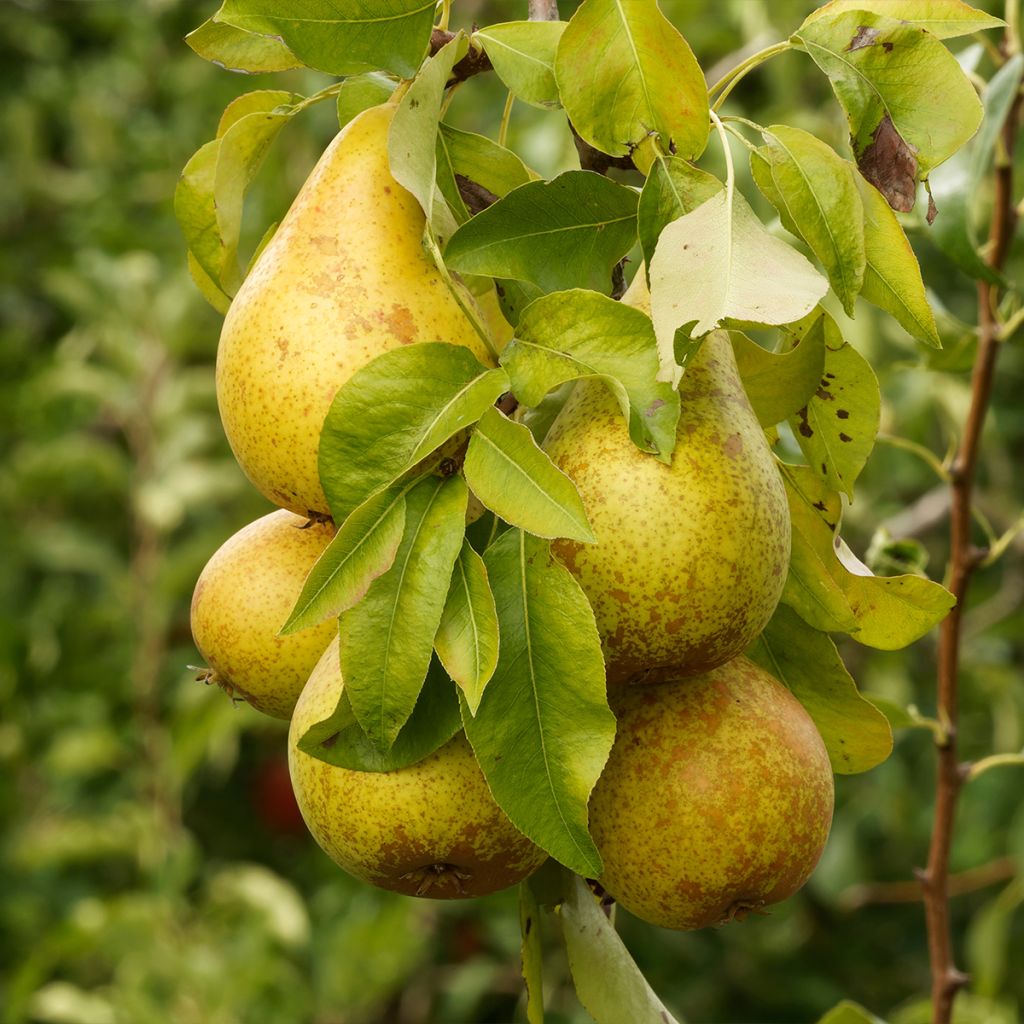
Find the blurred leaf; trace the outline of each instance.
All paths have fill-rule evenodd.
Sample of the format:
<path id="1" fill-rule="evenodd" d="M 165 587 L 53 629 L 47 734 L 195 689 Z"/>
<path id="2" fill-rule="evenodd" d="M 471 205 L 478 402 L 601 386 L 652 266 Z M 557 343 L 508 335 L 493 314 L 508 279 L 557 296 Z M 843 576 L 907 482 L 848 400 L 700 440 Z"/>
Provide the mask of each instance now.
<path id="1" fill-rule="evenodd" d="M 707 87 L 700 67 L 685 39 L 651 0 L 624 4 L 616 0 L 584 0 L 573 16 L 559 44 L 555 67 L 560 97 L 571 122 L 582 138 L 600 151 L 622 157 L 654 131 L 660 134 L 665 151 L 673 144 L 675 152 L 685 158 L 694 158 L 704 150 L 709 130 Z"/>
<path id="2" fill-rule="evenodd" d="M 374 772 L 396 771 L 421 761 L 449 740 L 461 727 L 459 704 L 452 682 L 436 662 L 431 662 L 422 688 L 411 714 L 398 733 L 390 749 L 384 753 L 371 741 L 356 719 L 346 688 L 342 689 L 337 707 L 330 717 L 311 726 L 296 744 L 300 750 L 332 765 L 353 771 Z M 325 652 L 318 670 L 340 675 L 339 645 L 333 642 Z"/>
<path id="3" fill-rule="evenodd" d="M 447 478 L 425 477 L 407 492 L 405 529 L 393 566 L 372 583 L 364 599 L 342 615 L 340 621 L 340 664 L 346 692 L 354 714 L 372 744 L 382 753 L 390 750 L 413 711 L 425 679 L 452 572 L 464 536 L 467 488 L 460 476 Z"/>
<path id="4" fill-rule="evenodd" d="M 559 106 L 559 96 L 554 73 L 554 62 L 558 44 L 566 25 L 559 21 L 517 21 L 486 26 L 474 33 L 474 40 L 479 41 L 504 85 L 520 100 L 542 108 L 554 108 Z"/>
<path id="5" fill-rule="evenodd" d="M 1014 917 L 1024 903 L 1024 880 L 1016 877 L 996 897 L 976 912 L 969 925 L 966 935 L 966 948 L 967 964 L 971 974 L 973 990 L 980 996 L 994 997 L 1000 994 L 1004 986 Z"/>
<path id="6" fill-rule="evenodd" d="M 649 268 L 652 317 L 660 351 L 661 378 L 677 383 L 682 374 L 675 362 L 674 342 L 677 329 L 692 324 L 691 337 L 702 336 L 729 319 L 756 324 L 776 325 L 796 321 L 812 310 L 828 288 L 828 282 L 804 257 L 788 245 L 768 233 L 738 190 L 726 188 L 664 228 Z"/>
<path id="7" fill-rule="evenodd" d="M 865 267 L 863 206 L 858 190 L 853 165 L 838 156 L 832 148 L 807 132 L 784 125 L 773 125 L 763 133 L 766 144 L 751 155 L 751 167 L 755 181 L 763 193 L 776 208 L 786 229 L 806 242 L 828 274 L 832 287 L 848 315 L 852 316 L 855 299 L 862 289 Z"/>
<path id="8" fill-rule="evenodd" d="M 540 907 L 531 887 L 524 882 L 518 886 L 519 902 L 519 913 L 521 937 L 521 971 L 525 984 L 527 999 L 526 1013 L 528 1024 L 544 1024 L 543 979 L 543 952 L 540 929 Z"/>
<path id="9" fill-rule="evenodd" d="M 217 21 L 217 14 L 184 37 L 186 43 L 201 57 L 230 71 L 255 74 L 281 71 L 301 67 L 302 63 L 289 50 L 281 39 L 268 36 L 256 35 Z"/>
<path id="10" fill-rule="evenodd" d="M 311 569 L 293 609 L 280 632 L 285 635 L 311 627 L 331 616 L 336 616 L 349 609 L 364 596 L 372 582 L 391 567 L 404 532 L 407 486 L 390 488 L 372 496 L 350 514 Z"/>
<path id="11" fill-rule="evenodd" d="M 388 139 L 388 153 L 391 172 L 396 181 L 416 197 L 429 221 L 432 215 L 435 192 L 437 136 L 441 105 L 452 68 L 468 50 L 468 40 L 461 32 L 428 60 L 400 101 L 391 123 Z"/>
<path id="12" fill-rule="evenodd" d="M 454 565 L 448 593 L 434 643 L 435 650 L 446 671 L 462 690 L 471 714 L 476 714 L 484 688 L 494 673 L 497 663 L 499 644 L 497 613 L 483 560 L 472 547 L 468 539 L 464 539 L 460 553 Z"/>
<path id="13" fill-rule="evenodd" d="M 762 634 L 747 651 L 747 656 L 786 685 L 807 711 L 822 737 L 834 772 L 841 774 L 852 774 L 867 771 L 886 760 L 892 751 L 893 742 L 891 729 L 885 715 L 858 693 L 855 682 L 846 669 L 832 640 L 825 634 L 810 627 L 790 607 L 780 604 Z"/>
<path id="14" fill-rule="evenodd" d="M 540 448 L 527 427 L 512 421 L 493 407 L 484 412 L 472 435 L 464 464 L 466 479 L 473 492 L 482 503 L 510 524 L 538 536 L 552 539 L 562 537 L 589 543 L 596 543 L 581 499 L 572 481 L 556 467 Z"/>
<path id="15" fill-rule="evenodd" d="M 882 1020 L 871 1013 L 858 1004 L 848 1000 L 844 1000 L 818 1020 L 818 1024 L 886 1024 Z"/>
<path id="16" fill-rule="evenodd" d="M 369 72 L 347 78 L 341 83 L 337 96 L 337 110 L 339 125 L 343 128 L 360 113 L 369 108 L 388 102 L 398 83 L 381 72 Z"/>
<path id="17" fill-rule="evenodd" d="M 504 370 L 485 368 L 467 348 L 438 341 L 407 346 L 383 353 L 354 374 L 338 391 L 323 425 L 319 454 L 321 479 L 335 521 L 340 524 L 363 501 L 402 476 L 451 437 L 472 424 L 509 386 Z"/>
<path id="18" fill-rule="evenodd" d="M 604 664 L 593 613 L 578 583 L 550 553 L 549 543 L 517 530 L 508 530 L 483 555 L 498 611 L 500 645 L 498 666 L 485 691 L 476 716 L 463 715 L 465 730 L 495 799 L 518 829 L 562 863 L 591 877 L 600 875 L 601 861 L 587 828 L 587 801 L 611 749 L 615 726 L 605 693 Z"/>
<path id="19" fill-rule="evenodd" d="M 764 427 L 771 426 L 792 416 L 807 403 L 819 386 L 823 372 L 825 357 L 823 332 L 808 332 L 791 352 L 777 353 L 769 352 L 740 332 L 732 331 L 730 335 L 742 383 L 760 424 Z"/>
<path id="20" fill-rule="evenodd" d="M 280 38 L 307 66 L 336 75 L 349 75 L 382 68 L 411 79 L 426 54 L 434 15 L 434 0 L 350 0 L 342 5 L 332 0 L 225 0 L 216 19 L 251 33 Z"/>
<path id="21" fill-rule="evenodd" d="M 622 942 L 606 912 L 582 878 L 575 876 L 568 883 L 566 897 L 559 910 L 572 975 L 578 997 L 597 1024 L 621 1024 L 624 1020 L 636 1024 L 676 1024 L 676 1020 L 657 996 Z"/>
<path id="22" fill-rule="evenodd" d="M 527 406 L 538 406 L 548 392 L 568 381 L 587 376 L 599 376 L 615 395 L 634 443 L 644 451 L 657 452 L 664 463 L 671 460 L 679 414 L 679 395 L 669 384 L 654 382 L 657 365 L 656 344 L 650 319 L 639 310 L 586 290 L 578 289 L 537 298 L 523 313 L 514 337 L 500 357 L 516 397 Z"/>
<path id="23" fill-rule="evenodd" d="M 549 181 L 530 182 L 514 190 L 462 226 L 449 241 L 444 257 L 451 268 L 460 272 L 532 282 L 546 291 L 582 287 L 607 292 L 611 287 L 611 268 L 628 250 L 636 238 L 637 193 L 591 171 L 568 171 Z"/>

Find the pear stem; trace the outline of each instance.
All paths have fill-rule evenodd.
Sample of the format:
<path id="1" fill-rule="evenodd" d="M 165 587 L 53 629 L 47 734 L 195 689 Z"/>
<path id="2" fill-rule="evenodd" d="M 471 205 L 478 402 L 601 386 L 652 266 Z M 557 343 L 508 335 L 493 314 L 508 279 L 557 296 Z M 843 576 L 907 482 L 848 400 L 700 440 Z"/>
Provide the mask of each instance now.
<path id="1" fill-rule="evenodd" d="M 958 688 L 961 628 L 969 583 L 984 557 L 971 541 L 972 499 L 983 425 L 988 411 L 1000 341 L 1000 327 L 994 311 L 999 287 L 978 281 L 979 345 L 972 376 L 971 400 L 958 451 L 948 468 L 951 494 L 951 546 L 947 585 L 957 602 L 941 625 L 938 656 L 938 720 L 944 724 L 943 735 L 936 740 L 938 764 L 934 818 L 927 865 L 919 874 L 925 908 L 932 982 L 931 988 L 933 1024 L 950 1024 L 956 995 L 968 978 L 955 967 L 949 908 L 950 885 L 949 865 L 957 800 L 969 769 L 959 762 L 957 748 Z M 1013 197 L 1013 166 L 1010 160 L 996 161 L 995 188 L 988 251 L 988 264 L 998 271 L 1004 267 L 1011 247 L 1017 220 Z M 1014 153 L 1022 98 L 1018 93 L 1001 128 L 1001 142 L 1004 153 Z M 1001 43 L 1004 56 L 1014 52 L 1020 43 L 1009 30 Z"/>

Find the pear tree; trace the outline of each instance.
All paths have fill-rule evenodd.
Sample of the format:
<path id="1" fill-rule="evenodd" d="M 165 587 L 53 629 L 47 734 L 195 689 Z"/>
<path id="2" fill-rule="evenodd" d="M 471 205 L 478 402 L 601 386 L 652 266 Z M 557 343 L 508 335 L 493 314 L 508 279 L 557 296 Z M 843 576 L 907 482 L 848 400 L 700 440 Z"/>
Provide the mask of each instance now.
<path id="1" fill-rule="evenodd" d="M 1002 313 L 996 312 L 1011 215 L 1006 181 L 997 192 L 995 241 L 983 252 L 952 222 L 936 237 L 986 293 L 981 377 L 952 477 L 955 545 L 947 587 L 920 572 L 875 576 L 842 540 L 842 515 L 879 434 L 880 393 L 871 363 L 842 334 L 860 299 L 883 310 L 925 349 L 941 349 L 941 333 L 900 216 L 926 203 L 928 223 L 943 224 L 930 175 L 967 146 L 978 189 L 999 146 L 1012 148 L 1023 70 L 1015 17 L 1005 23 L 958 0 L 835 0 L 813 9 L 787 38 L 735 62 L 709 87 L 700 59 L 655 0 L 570 0 L 503 3 L 497 24 L 464 24 L 459 0 L 228 0 L 187 38 L 198 55 L 239 73 L 313 68 L 334 80 L 312 96 L 277 90 L 242 92 L 183 170 L 174 199 L 194 282 L 225 318 L 215 371 L 219 409 L 229 443 L 251 483 L 279 508 L 218 551 L 197 587 L 192 616 L 195 641 L 219 678 L 255 707 L 290 719 L 289 755 L 294 792 L 313 837 L 344 870 L 371 884 L 423 898 L 468 898 L 520 884 L 526 1018 L 544 1020 L 544 942 L 564 941 L 580 1001 L 600 1024 L 674 1019 L 632 962 L 613 926 L 615 902 L 650 923 L 682 930 L 724 924 L 787 898 L 807 880 L 824 848 L 833 814 L 833 773 L 859 774 L 884 762 L 907 712 L 868 700 L 842 663 L 834 635 L 883 651 L 909 646 L 942 624 L 938 814 L 925 887 L 932 951 L 934 1020 L 948 1022 L 956 989 L 945 892 L 955 780 L 955 684 L 959 611 L 973 567 L 965 518 Z M 268 224 L 254 253 L 239 252 L 246 191 L 290 120 L 323 103 L 336 106 L 340 128 L 279 225 Z M 837 149 L 794 124 L 755 124 L 731 100 L 745 75 L 787 54 L 826 77 L 849 126 L 849 145 Z M 516 103 L 537 108 L 574 139 L 579 165 L 546 179 L 505 142 Z M 504 116 L 484 135 L 460 126 L 449 106 L 456 90 L 469 96 L 482 75 L 508 91 Z M 989 83 L 957 62 L 948 41 L 1005 27 Z M 754 210 L 765 203 L 779 216 L 772 227 Z M 844 1021 L 873 1019 L 847 1004 Z"/>

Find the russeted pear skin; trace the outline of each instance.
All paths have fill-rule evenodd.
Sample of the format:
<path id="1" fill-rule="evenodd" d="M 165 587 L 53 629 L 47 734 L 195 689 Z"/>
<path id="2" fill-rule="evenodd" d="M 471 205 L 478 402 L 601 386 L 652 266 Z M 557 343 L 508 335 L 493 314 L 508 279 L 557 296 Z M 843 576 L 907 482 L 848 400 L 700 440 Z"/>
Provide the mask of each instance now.
<path id="1" fill-rule="evenodd" d="M 467 346 L 482 362 L 493 366 L 493 359 L 423 247 L 424 216 L 417 200 L 391 177 L 388 161 L 388 131 L 396 107 L 387 104 L 361 113 L 340 132 L 326 150 L 232 302 L 223 326 L 217 358 L 217 396 L 225 433 L 245 474 L 272 503 L 300 514 L 329 511 L 318 474 L 319 433 L 336 391 L 360 368 L 385 351 L 417 342 L 438 341 Z"/>
<path id="2" fill-rule="evenodd" d="M 684 675 L 705 672 L 742 652 L 764 628 L 779 601 L 788 570 L 791 534 L 786 495 L 767 443 L 742 386 L 727 333 L 712 332 L 688 366 L 680 384 L 681 414 L 671 466 L 639 451 L 631 441 L 616 401 L 604 384 L 594 379 L 579 382 L 546 437 L 544 447 L 554 463 L 577 484 L 598 544 L 556 541 L 555 551 L 579 581 L 594 610 L 612 685 L 668 665 Z"/>
<path id="3" fill-rule="evenodd" d="M 281 509 L 258 519 L 232 536 L 216 551 L 203 570 L 194 590 L 191 608 L 191 624 L 194 641 L 213 673 L 212 680 L 267 715 L 288 719 L 307 678 L 337 629 L 335 619 L 287 636 L 278 635 L 300 593 L 307 575 L 335 532 L 330 524 L 312 522 Z"/>
<path id="4" fill-rule="evenodd" d="M 650 923 L 684 931 L 727 922 L 789 897 L 806 882 L 822 853 L 830 829 L 834 798 L 832 771 L 824 744 L 807 712 L 782 684 L 742 656 L 697 678 L 672 678 L 668 672 L 658 684 L 615 689 L 611 703 L 617 717 L 617 735 L 610 757 L 590 799 L 590 829 L 605 865 L 600 884 L 627 910 Z"/>
<path id="5" fill-rule="evenodd" d="M 309 727 L 332 714 L 343 689 L 337 640 L 328 647 L 303 690 L 292 719 L 289 737 L 289 764 L 294 792 L 306 825 L 325 853 L 349 874 L 378 887 L 400 893 L 442 899 L 477 897 L 498 891 L 522 881 L 546 859 L 546 854 L 517 831 L 493 800 L 463 731 L 416 765 L 381 773 L 354 771 L 333 766 L 299 750 L 297 744 Z"/>

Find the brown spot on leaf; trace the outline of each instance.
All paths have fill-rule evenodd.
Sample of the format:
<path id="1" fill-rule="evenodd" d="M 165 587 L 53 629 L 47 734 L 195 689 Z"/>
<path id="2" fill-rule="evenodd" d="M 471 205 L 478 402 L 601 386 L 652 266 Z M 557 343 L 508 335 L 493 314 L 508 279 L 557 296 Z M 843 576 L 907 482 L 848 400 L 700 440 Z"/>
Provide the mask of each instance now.
<path id="1" fill-rule="evenodd" d="M 858 165 L 865 178 L 879 190 L 893 209 L 902 212 L 910 212 L 914 207 L 918 164 L 913 149 L 900 135 L 887 112 L 872 135 L 872 141 L 858 157 Z"/>
<path id="2" fill-rule="evenodd" d="M 664 400 L 660 399 L 656 399 L 645 409 L 644 414 L 646 417 L 650 417 L 666 404 Z"/>
<path id="3" fill-rule="evenodd" d="M 800 423 L 798 429 L 800 434 L 805 437 L 812 437 L 814 433 L 808 422 L 808 409 L 806 405 L 797 411 L 800 419 Z"/>
<path id="4" fill-rule="evenodd" d="M 865 26 L 859 26 L 857 31 L 847 48 L 847 52 L 851 52 L 874 45 L 880 34 L 879 30 Z"/>
<path id="5" fill-rule="evenodd" d="M 849 411 L 844 409 L 837 409 L 836 412 L 837 417 L 841 419 L 847 419 L 849 416 Z"/>
<path id="6" fill-rule="evenodd" d="M 852 437 L 846 434 L 841 432 L 839 435 L 840 440 L 847 443 L 852 441 Z"/>

